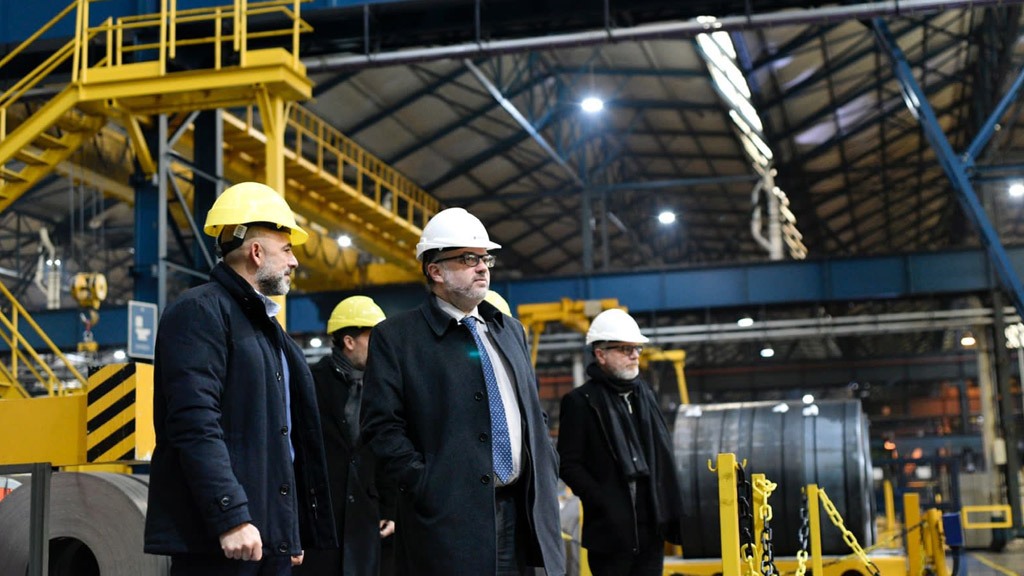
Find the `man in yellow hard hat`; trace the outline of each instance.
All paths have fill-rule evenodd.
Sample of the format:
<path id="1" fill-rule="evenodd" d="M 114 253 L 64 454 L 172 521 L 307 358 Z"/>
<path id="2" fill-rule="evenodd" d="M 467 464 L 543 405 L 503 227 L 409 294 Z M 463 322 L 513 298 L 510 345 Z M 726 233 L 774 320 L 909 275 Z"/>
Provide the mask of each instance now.
<path id="1" fill-rule="evenodd" d="M 396 501 L 396 568 L 399 573 L 420 576 L 502 576 L 534 574 L 534 567 L 544 567 L 547 576 L 562 576 L 565 572 L 557 495 L 557 461 L 538 396 L 538 387 L 522 325 L 484 301 L 496 257 L 488 252 L 501 246 L 491 241 L 482 222 L 463 208 L 449 208 L 434 215 L 424 228 L 416 250 L 431 293 L 419 308 L 394 315 L 375 327 L 369 345 L 362 418 L 363 436 L 399 486 Z"/>
<path id="2" fill-rule="evenodd" d="M 385 319 L 385 314 L 370 297 L 352 296 L 341 301 L 333 310 L 328 320 L 327 330 L 331 340 L 331 352 L 312 367 L 323 429 L 335 521 L 341 549 L 308 550 L 302 566 L 294 573 L 312 575 L 376 576 L 391 573 L 391 555 L 382 554 L 382 540 L 395 532 L 391 511 L 395 488 L 376 474 L 376 460 L 373 453 L 359 438 L 359 423 L 363 393 L 362 376 L 366 365 L 368 344 L 372 328 Z"/>
<path id="3" fill-rule="evenodd" d="M 330 500 L 325 455 L 312 376 L 301 350 L 274 319 L 280 308 L 270 297 L 287 294 L 297 262 L 292 248 L 308 239 L 286 202 L 273 188 L 249 181 L 227 188 L 211 207 L 203 231 L 216 238 L 222 259 L 210 273 L 210 282 L 182 293 L 162 314 L 156 343 L 153 417 L 157 443 L 151 461 L 144 551 L 171 556 L 171 575 L 290 574 L 292 565 L 301 563 L 304 549 L 337 546 Z"/>

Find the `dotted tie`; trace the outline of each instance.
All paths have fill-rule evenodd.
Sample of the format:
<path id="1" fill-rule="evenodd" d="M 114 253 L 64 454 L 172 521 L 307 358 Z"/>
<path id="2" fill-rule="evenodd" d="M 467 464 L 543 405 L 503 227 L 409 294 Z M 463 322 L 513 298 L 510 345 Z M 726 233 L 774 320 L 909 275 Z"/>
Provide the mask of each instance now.
<path id="1" fill-rule="evenodd" d="M 513 468 L 513 462 L 505 410 L 491 361 L 476 329 L 476 318 L 467 315 L 462 321 L 469 329 L 478 349 L 488 394 L 491 421 L 492 437 L 492 453 L 494 473 L 503 484 L 508 481 L 512 474 Z"/>

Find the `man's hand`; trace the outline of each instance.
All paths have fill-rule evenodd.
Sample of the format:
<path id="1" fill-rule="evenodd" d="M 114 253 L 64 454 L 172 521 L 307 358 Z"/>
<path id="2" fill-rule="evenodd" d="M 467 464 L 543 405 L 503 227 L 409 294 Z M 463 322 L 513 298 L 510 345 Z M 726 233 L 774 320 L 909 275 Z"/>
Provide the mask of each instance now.
<path id="1" fill-rule="evenodd" d="M 380 534 L 380 538 L 385 538 L 394 534 L 395 530 L 395 522 L 391 520 L 382 519 L 379 524 Z"/>
<path id="2" fill-rule="evenodd" d="M 297 566 L 302 564 L 304 557 L 304 550 L 299 555 L 295 555 L 291 556 L 291 566 Z"/>
<path id="3" fill-rule="evenodd" d="M 220 544 L 225 556 L 229 559 L 258 562 L 262 560 L 263 553 L 261 536 L 257 528 L 249 523 L 243 523 L 220 535 Z"/>

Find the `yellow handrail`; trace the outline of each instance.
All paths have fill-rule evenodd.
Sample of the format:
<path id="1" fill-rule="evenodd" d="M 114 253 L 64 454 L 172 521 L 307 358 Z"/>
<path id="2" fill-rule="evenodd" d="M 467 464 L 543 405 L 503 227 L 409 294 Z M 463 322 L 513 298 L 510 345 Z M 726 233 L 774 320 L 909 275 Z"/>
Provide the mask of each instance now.
<path id="1" fill-rule="evenodd" d="M 331 176 L 354 187 L 360 195 L 373 199 L 375 203 L 401 220 L 416 228 L 422 228 L 439 209 L 439 201 L 399 172 L 363 148 L 305 108 L 298 105 L 291 105 L 288 117 L 289 130 L 286 134 L 286 147 L 316 166 L 318 170 L 327 173 L 329 164 L 335 164 Z M 355 181 L 351 176 L 344 173 L 346 168 L 356 169 Z M 364 184 L 368 178 L 372 183 L 372 192 L 365 189 Z M 391 202 L 385 203 L 384 192 L 391 192 Z M 316 151 L 311 151 L 306 145 L 312 145 Z"/>
<path id="2" fill-rule="evenodd" d="M 39 326 L 3 283 L 0 283 L 0 291 L 10 304 L 15 318 L 13 322 L 5 314 L 0 314 L 0 322 L 9 330 L 8 334 L 0 333 L 0 335 L 12 350 L 12 366 L 10 373 L 17 375 L 17 365 L 14 359 L 19 358 L 47 390 L 50 396 L 66 394 L 63 384 L 30 344 L 17 326 L 17 320 L 19 316 L 27 322 L 49 350 L 53 354 L 65 365 L 84 390 L 88 382 Z M 50 378 L 44 378 L 36 366 Z M 19 347 L 29 354 L 27 358 Z"/>

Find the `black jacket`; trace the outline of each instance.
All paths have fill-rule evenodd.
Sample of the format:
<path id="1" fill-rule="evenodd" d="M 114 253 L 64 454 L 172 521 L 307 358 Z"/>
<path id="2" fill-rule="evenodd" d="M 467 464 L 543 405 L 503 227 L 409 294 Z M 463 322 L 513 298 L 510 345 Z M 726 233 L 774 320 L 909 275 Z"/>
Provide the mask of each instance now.
<path id="1" fill-rule="evenodd" d="M 396 561 L 398 574 L 487 576 L 496 572 L 495 517 L 490 415 L 479 354 L 470 332 L 439 308 L 433 295 L 417 309 L 393 316 L 374 327 L 369 346 L 362 419 L 363 434 L 391 477 L 395 478 L 399 491 L 396 503 Z M 557 456 L 550 442 L 522 325 L 484 301 L 478 308 L 496 345 L 511 368 L 524 424 L 522 473 L 517 483 L 524 503 L 516 526 L 521 529 L 521 549 L 530 565 L 545 567 L 549 576 L 561 576 L 565 573 L 557 496 Z"/>
<path id="2" fill-rule="evenodd" d="M 303 564 L 295 569 L 296 574 L 343 574 L 347 576 L 379 576 L 381 560 L 381 539 L 379 533 L 379 519 L 392 519 L 393 486 L 381 481 L 376 472 L 376 459 L 372 451 L 358 437 L 358 411 L 346 410 L 346 406 L 361 399 L 351 372 L 337 365 L 329 354 L 312 367 L 323 430 L 334 515 L 341 547 L 341 555 L 327 554 L 317 550 L 307 550 Z M 348 421 L 355 415 L 355 422 Z"/>
<path id="3" fill-rule="evenodd" d="M 210 282 L 186 292 L 165 309 L 157 332 L 153 413 L 157 444 L 152 455 L 144 551 L 155 554 L 220 553 L 219 535 L 244 522 L 250 522 L 260 531 L 266 555 L 297 555 L 304 546 L 336 546 L 319 417 L 311 374 L 299 348 L 268 315 L 254 288 L 222 262 L 213 269 Z M 283 349 L 289 367 L 292 431 L 287 428 L 281 354 Z M 294 464 L 289 451 L 289 431 L 295 451 Z"/>
<path id="4" fill-rule="evenodd" d="M 635 507 L 627 479 L 615 458 L 607 412 L 603 409 L 601 384 L 592 379 L 563 397 L 560 408 L 558 449 L 561 465 L 560 476 L 582 501 L 584 514 L 582 540 L 583 547 L 605 553 L 636 553 L 644 536 L 678 542 L 682 507 L 678 494 L 677 471 L 670 452 L 654 450 L 661 462 L 651 462 L 654 477 L 637 480 L 646 484 L 637 487 L 638 501 L 651 508 L 640 511 Z M 661 511 L 655 511 L 652 498 L 660 481 L 671 495 L 660 505 Z M 657 405 L 653 392 L 642 380 L 636 390 L 646 396 L 645 401 Z M 652 423 L 668 436 L 667 425 L 658 409 Z M 668 516 L 668 521 L 660 526 L 655 517 L 658 513 Z"/>

